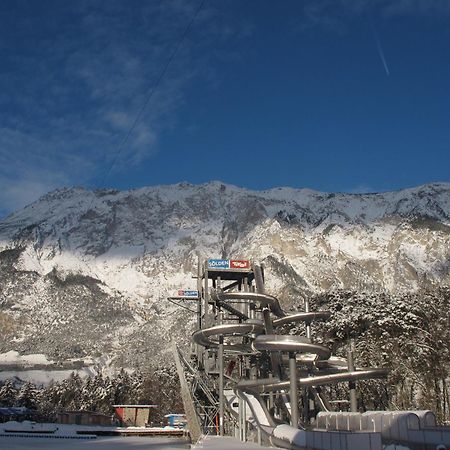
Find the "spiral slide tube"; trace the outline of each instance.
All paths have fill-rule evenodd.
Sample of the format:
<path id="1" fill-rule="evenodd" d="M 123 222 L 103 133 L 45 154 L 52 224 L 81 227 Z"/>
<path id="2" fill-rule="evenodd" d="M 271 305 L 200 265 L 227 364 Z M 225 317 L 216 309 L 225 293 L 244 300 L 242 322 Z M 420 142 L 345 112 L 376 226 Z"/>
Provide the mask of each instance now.
<path id="1" fill-rule="evenodd" d="M 249 336 L 253 334 L 260 334 L 264 332 L 264 327 L 262 323 L 250 323 L 233 324 L 222 324 L 196 331 L 193 335 L 193 341 L 202 346 L 208 348 L 217 348 L 219 345 L 219 341 L 212 339 L 213 336 L 221 337 L 236 337 Z M 254 353 L 250 345 L 246 344 L 236 344 L 228 343 L 224 345 L 224 351 L 230 353 L 245 354 Z"/>
<path id="2" fill-rule="evenodd" d="M 252 424 L 274 445 L 293 449 L 302 448 L 302 444 L 297 446 L 299 427 L 297 388 L 311 388 L 323 409 L 327 410 L 329 404 L 319 391 L 320 386 L 366 379 L 383 378 L 387 376 L 387 370 L 371 368 L 351 370 L 332 360 L 330 350 L 325 346 L 313 343 L 311 339 L 299 336 L 274 334 L 274 329 L 286 324 L 302 322 L 308 326 L 315 321 L 328 319 L 332 313 L 325 311 L 288 313 L 282 310 L 277 298 L 265 293 L 261 281 L 257 279 L 257 286 L 261 292 L 213 292 L 212 298 L 218 306 L 228 305 L 227 312 L 239 311 L 239 304 L 250 305 L 262 315 L 261 320 L 250 318 L 248 314 L 240 312 L 237 318 L 241 323 L 223 323 L 198 330 L 193 335 L 193 342 L 207 348 L 218 348 L 223 341 L 223 352 L 227 354 L 257 357 L 266 351 L 270 356 L 272 377 L 239 380 L 234 387 L 237 396 L 246 402 L 252 414 Z M 260 395 L 277 391 L 286 399 L 284 407 L 290 412 L 291 425 L 277 425 L 277 420 L 270 414 L 266 404 Z M 282 354 L 287 354 L 289 358 L 289 380 L 283 380 L 281 376 L 283 363 Z M 305 362 L 306 356 L 309 363 L 308 371 L 299 376 L 297 372 L 297 362 Z M 289 391 L 289 401 L 285 393 Z"/>

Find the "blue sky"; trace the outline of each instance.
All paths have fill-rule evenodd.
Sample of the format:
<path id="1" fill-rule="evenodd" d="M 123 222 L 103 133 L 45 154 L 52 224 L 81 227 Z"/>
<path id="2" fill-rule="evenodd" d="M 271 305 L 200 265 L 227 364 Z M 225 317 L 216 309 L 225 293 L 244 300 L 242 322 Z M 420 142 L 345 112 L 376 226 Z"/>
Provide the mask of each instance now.
<path id="1" fill-rule="evenodd" d="M 281 2 L 260 0 L 205 0 L 196 19 L 125 145 L 121 145 L 200 2 L 191 0 L 33 1 L 3 0 L 0 5 L 0 217 L 32 201 L 51 189 L 64 186 L 129 188 L 186 181 L 196 183 L 218 180 L 255 190 L 279 186 L 306 187 L 319 190 L 356 192 L 383 191 L 450 179 L 450 1 L 442 0 L 285 0 Z"/>

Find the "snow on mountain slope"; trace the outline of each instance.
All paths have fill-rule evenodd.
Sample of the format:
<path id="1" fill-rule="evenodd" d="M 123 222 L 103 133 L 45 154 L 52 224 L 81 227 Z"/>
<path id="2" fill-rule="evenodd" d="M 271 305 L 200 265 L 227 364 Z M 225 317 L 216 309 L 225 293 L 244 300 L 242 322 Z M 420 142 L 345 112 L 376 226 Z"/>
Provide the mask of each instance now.
<path id="1" fill-rule="evenodd" d="M 134 346 L 145 349 L 148 342 L 168 340 L 181 323 L 188 330 L 193 320 L 164 299 L 179 288 L 195 288 L 195 281 L 191 278 L 196 269 L 197 251 L 205 257 L 245 258 L 264 262 L 267 268 L 269 289 L 288 306 L 304 295 L 336 289 L 397 292 L 418 289 L 421 285 L 450 284 L 450 183 L 437 183 L 400 191 L 375 194 L 338 194 L 283 188 L 257 192 L 215 182 L 197 186 L 184 183 L 178 185 L 151 187 L 123 192 L 109 190 L 89 191 L 81 188 L 61 189 L 50 193 L 0 222 L 0 265 L 6 276 L 0 292 L 1 311 L 20 323 L 29 311 L 39 311 L 45 298 L 45 316 L 71 323 L 79 308 L 79 297 L 81 290 L 93 303 L 100 302 L 105 310 L 100 324 L 114 336 L 109 341 L 110 352 L 116 352 L 125 345 L 124 340 L 135 339 Z M 35 325 L 17 325 L 23 332 L 0 344 L 0 351 L 23 350 L 26 342 L 32 352 L 41 352 L 48 339 L 42 336 L 42 347 L 34 348 L 29 336 Z M 55 292 L 74 304 L 74 314 L 70 316 L 63 312 L 62 299 L 54 301 Z M 103 332 L 92 322 L 90 335 L 80 352 L 86 354 L 94 334 Z M 115 314 L 116 322 L 111 328 L 108 313 Z M 85 315 L 96 314 L 93 310 L 84 307 Z M 73 355 L 67 345 L 62 354 Z M 54 357 L 56 350 L 53 345 L 49 356 Z"/>

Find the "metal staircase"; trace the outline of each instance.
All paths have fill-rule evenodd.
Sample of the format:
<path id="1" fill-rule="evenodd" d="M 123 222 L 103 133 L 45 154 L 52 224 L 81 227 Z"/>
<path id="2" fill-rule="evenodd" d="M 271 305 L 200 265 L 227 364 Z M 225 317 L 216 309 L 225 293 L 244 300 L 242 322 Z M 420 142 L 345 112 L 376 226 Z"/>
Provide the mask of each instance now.
<path id="1" fill-rule="evenodd" d="M 216 434 L 218 426 L 219 400 L 216 394 L 214 394 L 215 388 L 212 384 L 211 378 L 207 376 L 204 372 L 200 370 L 188 360 L 178 347 L 174 343 L 174 355 L 177 362 L 177 369 L 179 373 L 180 379 L 184 379 L 184 383 L 182 381 L 182 390 L 185 383 L 184 389 L 187 395 L 183 396 L 183 401 L 186 413 L 192 440 L 197 441 L 198 439 L 193 436 L 192 429 L 199 429 L 201 434 Z M 180 369 L 183 374 L 180 376 Z M 189 417 L 192 415 L 196 417 Z"/>

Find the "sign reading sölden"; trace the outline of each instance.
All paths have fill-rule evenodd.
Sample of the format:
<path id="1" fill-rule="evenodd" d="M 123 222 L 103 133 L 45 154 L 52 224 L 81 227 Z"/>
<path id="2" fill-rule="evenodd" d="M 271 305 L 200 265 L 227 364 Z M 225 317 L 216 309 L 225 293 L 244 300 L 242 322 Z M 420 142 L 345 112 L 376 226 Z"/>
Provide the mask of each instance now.
<path id="1" fill-rule="evenodd" d="M 208 259 L 208 269 L 216 270 L 243 269 L 250 269 L 250 260 L 239 260 L 217 259 Z"/>

